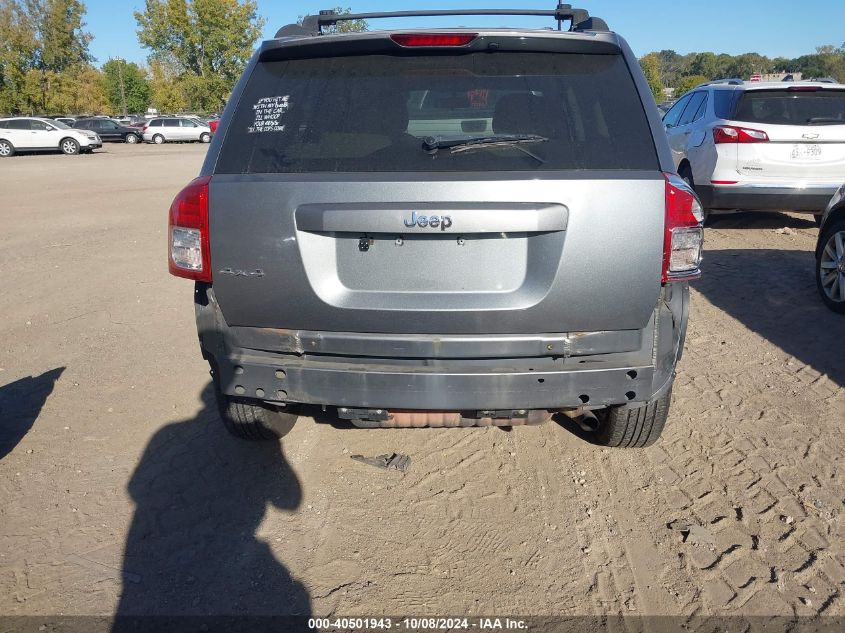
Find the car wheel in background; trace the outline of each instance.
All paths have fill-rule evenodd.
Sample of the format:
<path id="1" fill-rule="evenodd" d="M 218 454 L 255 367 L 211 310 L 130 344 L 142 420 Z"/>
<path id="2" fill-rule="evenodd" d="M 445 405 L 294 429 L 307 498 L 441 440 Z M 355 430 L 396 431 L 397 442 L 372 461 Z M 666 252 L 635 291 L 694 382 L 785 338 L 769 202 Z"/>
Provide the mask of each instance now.
<path id="1" fill-rule="evenodd" d="M 163 136 L 159 134 L 155 134 L 152 138 L 153 143 L 158 144 L 162 144 L 165 140 Z"/>
<path id="2" fill-rule="evenodd" d="M 15 150 L 13 146 L 10 142 L 4 140 L 0 140 L 0 158 L 10 157 L 14 155 Z"/>
<path id="3" fill-rule="evenodd" d="M 695 191 L 695 186 L 694 179 L 692 174 L 691 169 L 687 164 L 678 171 L 680 177 Z M 709 210 L 702 207 L 703 220 L 703 224 L 707 224 L 709 217 Z"/>
<path id="4" fill-rule="evenodd" d="M 822 299 L 831 310 L 845 315 L 845 217 L 826 225 L 820 240 L 821 248 L 816 259 L 816 274 L 817 286 Z"/>
<path id="5" fill-rule="evenodd" d="M 60 148 L 63 153 L 67 155 L 75 155 L 80 153 L 80 147 L 79 143 L 75 140 L 71 138 L 64 138 L 60 144 Z"/>
<path id="6" fill-rule="evenodd" d="M 211 135 L 208 133 L 202 133 L 200 137 L 200 141 L 203 143 L 209 143 L 211 139 Z"/>
<path id="7" fill-rule="evenodd" d="M 140 140 L 140 138 L 135 134 L 131 134 L 131 133 L 126 135 L 125 140 L 126 144 L 137 144 Z"/>

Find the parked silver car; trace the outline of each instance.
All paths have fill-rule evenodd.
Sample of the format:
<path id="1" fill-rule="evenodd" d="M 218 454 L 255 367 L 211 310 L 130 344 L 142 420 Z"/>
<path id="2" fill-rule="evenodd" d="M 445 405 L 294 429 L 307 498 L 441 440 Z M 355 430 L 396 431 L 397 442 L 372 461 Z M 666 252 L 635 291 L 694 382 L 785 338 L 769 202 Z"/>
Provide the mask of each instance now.
<path id="1" fill-rule="evenodd" d="M 556 11 L 533 12 L 573 24 L 569 32 L 544 29 L 453 29 L 323 34 L 323 28 L 345 19 L 375 19 L 385 14 L 338 15 L 327 11 L 285 28 L 260 46 L 229 101 L 199 176 L 175 198 L 169 214 L 170 273 L 195 281 L 195 309 L 202 353 L 210 364 L 223 421 L 233 435 L 269 440 L 290 431 L 302 404 L 330 408 L 339 417 L 362 427 L 513 425 L 540 423 L 558 411 L 592 421 L 597 444 L 637 448 L 656 442 L 667 420 L 676 365 L 682 353 L 688 313 L 689 281 L 698 277 L 702 246 L 701 207 L 691 189 L 676 173 L 651 91 L 627 42 L 585 11 L 561 4 Z M 479 14 L 511 15 L 520 11 L 478 10 Z"/>
<path id="2" fill-rule="evenodd" d="M 704 84 L 681 97 L 663 118 L 674 162 L 680 175 L 695 189 L 707 211 L 734 210 L 780 210 L 813 213 L 818 221 L 828 201 L 841 183 L 845 172 L 845 86 L 823 82 L 746 82 L 739 80 L 726 80 Z"/>
<path id="3" fill-rule="evenodd" d="M 210 142 L 212 136 L 211 129 L 197 120 L 186 117 L 158 117 L 150 120 L 142 129 L 142 136 L 144 141 L 159 144 L 166 142 L 199 142 L 206 143 Z"/>

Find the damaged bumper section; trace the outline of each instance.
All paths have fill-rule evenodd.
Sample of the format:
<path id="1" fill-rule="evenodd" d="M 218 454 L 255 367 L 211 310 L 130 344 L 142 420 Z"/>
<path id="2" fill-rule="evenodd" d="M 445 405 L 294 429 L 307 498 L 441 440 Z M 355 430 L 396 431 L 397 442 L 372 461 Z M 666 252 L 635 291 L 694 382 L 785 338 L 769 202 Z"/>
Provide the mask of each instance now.
<path id="1" fill-rule="evenodd" d="M 539 423 L 545 412 L 643 403 L 671 386 L 675 364 L 682 351 L 688 301 L 688 286 L 680 283 L 665 286 L 647 326 L 640 330 L 522 335 L 411 335 L 298 331 L 227 326 L 210 287 L 197 284 L 196 307 L 201 348 L 214 369 L 216 384 L 223 394 L 278 404 L 299 403 L 337 407 L 340 416 L 370 426 L 464 426 L 473 424 L 504 425 Z"/>

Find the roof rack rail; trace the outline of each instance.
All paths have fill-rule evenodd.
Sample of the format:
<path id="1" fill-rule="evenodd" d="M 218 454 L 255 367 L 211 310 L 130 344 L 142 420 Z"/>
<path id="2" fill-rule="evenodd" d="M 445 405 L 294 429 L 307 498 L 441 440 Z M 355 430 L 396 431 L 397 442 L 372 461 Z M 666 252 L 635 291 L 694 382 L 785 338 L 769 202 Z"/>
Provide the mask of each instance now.
<path id="1" fill-rule="evenodd" d="M 707 81 L 700 84 L 696 86 L 692 89 L 698 89 L 706 86 L 713 85 L 744 85 L 745 81 L 739 78 L 729 78 L 725 79 L 722 79 Z"/>
<path id="2" fill-rule="evenodd" d="M 457 16 L 495 15 L 508 16 L 543 16 L 555 18 L 558 30 L 562 30 L 562 22 L 570 21 L 569 31 L 609 31 L 606 21 L 599 18 L 590 16 L 587 10 L 573 7 L 569 4 L 559 3 L 555 10 L 507 9 L 473 9 L 451 10 L 430 10 L 339 14 L 332 10 L 321 10 L 318 15 L 308 15 L 303 18 L 301 25 L 289 25 L 281 28 L 276 34 L 276 38 L 288 35 L 303 34 L 321 35 L 323 26 L 332 26 L 341 21 L 364 20 L 388 18 Z"/>

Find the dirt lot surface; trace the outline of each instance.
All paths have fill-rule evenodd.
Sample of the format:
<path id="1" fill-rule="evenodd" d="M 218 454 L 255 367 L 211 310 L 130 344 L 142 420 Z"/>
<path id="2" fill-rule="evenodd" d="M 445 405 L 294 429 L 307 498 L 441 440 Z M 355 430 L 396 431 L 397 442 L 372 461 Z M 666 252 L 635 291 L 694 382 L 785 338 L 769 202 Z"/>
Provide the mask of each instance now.
<path id="1" fill-rule="evenodd" d="M 227 437 L 211 406 L 208 376 L 195 339 L 191 283 L 166 275 L 166 211 L 173 194 L 199 170 L 205 146 L 110 146 L 92 156 L 20 156 L 0 163 L 0 456 L 0 614 L 274 613 L 357 614 L 845 614 L 845 473 L 845 319 L 826 311 L 815 291 L 812 256 L 817 229 L 803 217 L 774 214 L 731 216 L 708 227 L 705 277 L 694 285 L 691 324 L 667 430 L 660 444 L 647 450 L 606 450 L 592 445 L 571 424 L 551 423 L 536 428 L 369 431 L 303 418 L 281 446 L 248 444 Z M 374 455 L 394 451 L 408 453 L 413 461 L 407 474 L 383 471 L 351 460 L 350 454 Z"/>

